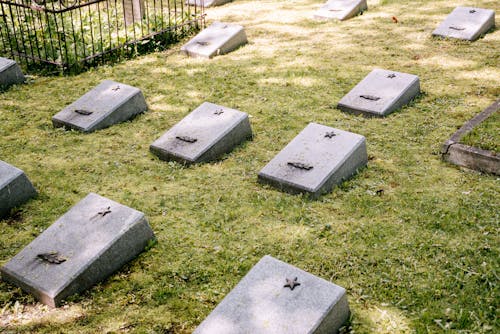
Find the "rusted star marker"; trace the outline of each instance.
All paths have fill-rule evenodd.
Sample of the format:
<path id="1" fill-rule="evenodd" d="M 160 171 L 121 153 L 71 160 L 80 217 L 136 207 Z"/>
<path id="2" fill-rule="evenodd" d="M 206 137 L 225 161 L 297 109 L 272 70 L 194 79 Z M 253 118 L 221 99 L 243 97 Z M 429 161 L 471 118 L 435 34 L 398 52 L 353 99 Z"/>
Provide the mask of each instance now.
<path id="1" fill-rule="evenodd" d="M 108 208 L 101 210 L 103 211 L 98 212 L 97 214 L 102 216 L 103 217 L 112 212 L 110 209 L 110 206 L 106 207 Z"/>
<path id="2" fill-rule="evenodd" d="M 325 138 L 329 138 L 330 139 L 336 136 L 336 133 L 332 131 L 328 132 L 324 135 Z"/>
<path id="3" fill-rule="evenodd" d="M 285 288 L 288 287 L 293 291 L 295 287 L 301 285 L 301 283 L 297 282 L 298 278 L 296 276 L 293 280 L 286 278 L 286 284 L 284 286 Z"/>
<path id="4" fill-rule="evenodd" d="M 49 263 L 54 264 L 60 264 L 66 261 L 66 258 L 62 257 L 58 252 L 52 252 L 48 253 L 45 253 L 37 254 L 37 257 L 42 260 Z"/>

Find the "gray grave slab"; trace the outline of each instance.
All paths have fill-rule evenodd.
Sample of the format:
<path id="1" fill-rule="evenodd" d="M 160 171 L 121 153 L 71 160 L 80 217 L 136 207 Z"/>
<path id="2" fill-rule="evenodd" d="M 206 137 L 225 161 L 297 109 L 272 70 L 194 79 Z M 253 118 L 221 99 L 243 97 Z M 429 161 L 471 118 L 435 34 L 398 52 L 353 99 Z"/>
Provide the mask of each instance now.
<path id="1" fill-rule="evenodd" d="M 315 13 L 314 18 L 322 20 L 328 20 L 332 19 L 339 20 L 343 21 L 351 18 L 368 9 L 366 0 L 329 0 Z"/>
<path id="2" fill-rule="evenodd" d="M 218 55 L 226 54 L 247 43 L 247 38 L 243 27 L 239 25 L 220 22 L 215 22 L 202 31 L 181 48 L 181 52 L 182 52 L 192 57 L 211 58 Z"/>
<path id="3" fill-rule="evenodd" d="M 345 289 L 270 256 L 264 256 L 200 325 L 193 334 L 302 334 L 306 333 L 323 334 L 336 334 L 349 317 L 350 313 Z M 283 286 L 292 281 L 293 288 Z M 301 284 L 295 286 L 294 281 Z"/>
<path id="4" fill-rule="evenodd" d="M 338 109 L 355 114 L 363 114 L 369 116 L 385 116 L 397 110 L 408 103 L 418 95 L 420 91 L 420 85 L 418 76 L 404 73 L 379 69 L 374 69 L 346 95 L 338 102 Z"/>
<path id="5" fill-rule="evenodd" d="M 258 173 L 258 181 L 270 184 L 280 189 L 293 193 L 308 193 L 314 198 L 329 191 L 344 180 L 350 177 L 367 164 L 366 140 L 364 136 L 315 123 L 311 123 L 303 130 L 281 151 Z"/>
<path id="6" fill-rule="evenodd" d="M 0 58 L 0 89 L 4 89 L 12 85 L 22 83 L 26 80 L 18 64 L 13 60 L 1 57 Z"/>
<path id="7" fill-rule="evenodd" d="M 192 5 L 207 7 L 210 7 L 222 5 L 229 2 L 234 1 L 232 0 L 187 0 L 185 4 Z"/>
<path id="8" fill-rule="evenodd" d="M 209 161 L 217 159 L 223 154 L 228 152 L 243 141 L 252 137 L 252 132 L 247 114 L 243 112 L 207 102 L 205 102 L 165 133 L 150 146 L 150 150 L 159 157 L 164 160 L 174 160 L 185 163 L 196 163 Z"/>
<path id="9" fill-rule="evenodd" d="M 126 121 L 141 113 L 145 112 L 148 108 L 144 97 L 141 91 L 137 88 L 121 83 L 109 80 L 105 80 L 90 91 L 55 115 L 52 119 L 54 127 L 63 127 L 75 129 L 84 132 L 91 132 L 108 127 L 112 125 Z"/>
<path id="10" fill-rule="evenodd" d="M 143 213 L 96 194 L 90 193 L 73 207 L 0 269 L 2 279 L 19 286 L 24 290 L 31 293 L 43 303 L 53 307 L 60 305 L 61 301 L 69 296 L 83 291 L 106 278 L 144 250 L 150 240 L 154 239 L 154 235 Z M 50 254 L 60 261 L 64 260 L 61 264 L 51 263 L 40 258 L 50 256 Z"/>
<path id="11" fill-rule="evenodd" d="M 20 205 L 37 195 L 37 192 L 28 178 L 23 171 L 5 162 L 0 160 L 0 217 L 4 217 L 9 213 L 11 209 Z"/>
<path id="12" fill-rule="evenodd" d="M 477 39 L 495 26 L 495 12 L 492 10 L 473 7 L 458 7 L 453 10 L 443 22 L 433 31 L 432 35 L 459 39 L 473 41 Z"/>

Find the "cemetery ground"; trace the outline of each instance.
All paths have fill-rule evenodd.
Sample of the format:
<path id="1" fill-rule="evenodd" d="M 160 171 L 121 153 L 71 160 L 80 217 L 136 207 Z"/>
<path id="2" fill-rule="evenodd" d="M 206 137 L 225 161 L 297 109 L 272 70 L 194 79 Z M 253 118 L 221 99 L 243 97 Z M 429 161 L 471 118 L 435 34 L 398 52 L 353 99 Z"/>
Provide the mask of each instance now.
<path id="1" fill-rule="evenodd" d="M 0 221 L 0 265 L 4 264 L 89 192 L 94 192 L 145 213 L 158 242 L 104 282 L 70 299 L 59 309 L 50 310 L 13 285 L 0 282 L 0 332 L 81 333 L 191 333 L 262 256 L 268 254 L 346 288 L 352 314 L 346 333 L 494 333 L 499 331 L 499 177 L 459 168 L 441 160 L 440 151 L 443 142 L 467 121 L 500 97 L 500 34 L 496 29 L 474 43 L 430 37 L 433 30 L 456 6 L 470 4 L 459 0 L 394 0 L 368 1 L 369 9 L 362 15 L 341 23 L 311 19 L 324 0 L 239 0 L 207 11 L 207 21 L 220 20 L 244 25 L 250 44 L 209 61 L 187 58 L 179 53 L 182 42 L 165 52 L 146 55 L 111 66 L 101 66 L 76 76 L 28 76 L 28 82 L 0 94 L 0 158 L 24 170 L 39 192 L 38 197 L 12 212 L 11 216 Z M 366 136 L 369 159 L 368 166 L 351 179 L 317 200 L 288 194 L 257 183 L 257 172 L 310 122 L 316 122 Z M 162 161 L 148 151 L 151 143 L 205 100 L 249 113 L 254 136 L 219 161 L 186 167 L 178 163 Z M 141 88 L 150 109 L 133 120 L 89 134 L 52 127 L 51 117 L 106 78 Z M 419 75 L 423 93 L 409 105 L 384 118 L 368 118 L 343 113 L 335 107 L 339 100 L 375 67 Z M 496 0 L 479 0 L 473 5 L 500 11 Z"/>

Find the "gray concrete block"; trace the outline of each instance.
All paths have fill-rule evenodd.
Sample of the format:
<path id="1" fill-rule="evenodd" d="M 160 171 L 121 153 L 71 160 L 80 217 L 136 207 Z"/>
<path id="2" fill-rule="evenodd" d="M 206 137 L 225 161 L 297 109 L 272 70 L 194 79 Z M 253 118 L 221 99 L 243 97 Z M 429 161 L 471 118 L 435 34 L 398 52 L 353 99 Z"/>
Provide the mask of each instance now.
<path id="1" fill-rule="evenodd" d="M 247 38 L 243 27 L 239 25 L 219 22 L 215 22 L 202 31 L 181 48 L 181 52 L 193 57 L 211 58 L 218 55 L 226 54 L 247 43 Z"/>
<path id="2" fill-rule="evenodd" d="M 453 10 L 443 22 L 433 31 L 432 35 L 451 38 L 473 41 L 477 39 L 495 26 L 495 12 L 492 10 L 473 7 L 458 7 Z"/>
<path id="3" fill-rule="evenodd" d="M 232 0 L 186 0 L 186 4 L 191 5 L 201 6 L 206 7 L 210 7 L 222 5 L 229 2 L 234 1 Z"/>
<path id="4" fill-rule="evenodd" d="M 374 69 L 346 95 L 338 102 L 338 109 L 355 114 L 363 114 L 369 116 L 385 116 L 397 110 L 408 103 L 420 93 L 420 85 L 418 76 L 398 72 L 379 69 Z"/>
<path id="5" fill-rule="evenodd" d="M 55 115 L 52 119 L 54 127 L 63 127 L 75 129 L 84 132 L 91 132 L 108 127 L 112 125 L 126 121 L 141 113 L 145 112 L 148 108 L 144 97 L 141 91 L 137 88 L 124 84 L 109 80 L 105 80 L 90 91 Z"/>
<path id="6" fill-rule="evenodd" d="M 303 130 L 281 151 L 258 173 L 259 182 L 270 184 L 280 189 L 293 193 L 308 193 L 314 198 L 330 191 L 334 187 L 350 177 L 367 164 L 366 140 L 364 136 L 314 123 L 311 123 Z"/>
<path id="7" fill-rule="evenodd" d="M 1 57 L 0 58 L 0 89 L 5 89 L 12 85 L 22 83 L 26 80 L 18 64 L 13 60 Z"/>
<path id="8" fill-rule="evenodd" d="M 270 256 L 264 256 L 200 325 L 193 334 L 302 334 L 306 333 L 317 334 L 330 334 L 337 333 L 343 324 L 347 321 L 350 313 L 345 289 Z"/>
<path id="9" fill-rule="evenodd" d="M 196 163 L 209 161 L 217 159 L 223 154 L 231 151 L 235 146 L 252 137 L 252 132 L 247 114 L 243 112 L 207 102 L 205 102 L 165 133 L 150 146 L 150 150 L 159 157 L 164 160 L 173 160 L 185 163 Z"/>
<path id="10" fill-rule="evenodd" d="M 343 21 L 351 18 L 368 9 L 366 0 L 329 0 L 315 13 L 314 18 L 322 20 L 331 20 L 331 19 Z"/>
<path id="11" fill-rule="evenodd" d="M 37 195 L 37 193 L 33 185 L 23 171 L 5 162 L 0 160 L 0 218 L 5 216 L 9 213 L 11 209 L 20 205 Z"/>
<path id="12" fill-rule="evenodd" d="M 43 303 L 53 307 L 60 305 L 61 301 L 69 296 L 83 291 L 106 278 L 144 250 L 154 235 L 143 213 L 93 193 L 90 193 L 73 207 L 0 269 L 3 280 L 14 284 L 31 293 Z"/>

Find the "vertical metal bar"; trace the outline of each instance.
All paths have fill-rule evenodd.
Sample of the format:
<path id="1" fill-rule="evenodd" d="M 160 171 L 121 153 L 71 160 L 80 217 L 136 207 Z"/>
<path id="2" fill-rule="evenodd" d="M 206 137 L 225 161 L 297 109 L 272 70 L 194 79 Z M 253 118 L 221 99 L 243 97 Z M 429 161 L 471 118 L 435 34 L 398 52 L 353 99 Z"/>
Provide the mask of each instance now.
<path id="1" fill-rule="evenodd" d="M 80 6 L 78 9 L 79 13 L 80 25 L 80 31 L 82 43 L 81 44 L 83 52 L 83 57 L 78 57 L 78 55 L 77 54 L 76 60 L 77 62 L 81 59 L 86 57 L 86 49 L 85 40 L 83 22 L 82 13 L 82 9 Z"/>
<path id="2" fill-rule="evenodd" d="M 112 49 L 112 37 L 111 33 L 112 27 L 110 16 L 109 3 L 109 1 L 106 1 L 106 9 L 107 17 L 109 40 L 109 49 Z"/>
<path id="3" fill-rule="evenodd" d="M 4 4 L 1 4 L 2 16 L 5 23 L 6 29 L 7 30 L 5 34 L 6 34 L 8 43 L 9 43 L 9 49 L 12 60 L 14 57 L 12 42 L 12 39 L 10 31 L 9 24 L 7 20 L 7 16 L 5 13 Z"/>
<path id="4" fill-rule="evenodd" d="M 75 27 L 73 14 L 73 10 L 71 10 L 70 12 L 69 10 L 69 14 L 71 25 L 71 33 L 73 40 L 72 39 L 74 51 L 74 59 L 78 59 L 78 49 L 77 36 L 75 33 Z"/>
<path id="5" fill-rule="evenodd" d="M 60 61 L 59 65 L 63 65 L 63 59 L 62 48 L 61 39 L 59 33 L 59 26 L 57 21 L 57 16 L 54 12 L 52 15 L 53 15 L 56 31 L 55 36 L 57 36 L 57 40 L 59 48 L 58 50 L 61 58 L 61 63 Z M 52 3 L 52 9 L 55 10 L 54 3 Z"/>
<path id="6" fill-rule="evenodd" d="M 48 38 L 50 42 L 51 51 L 50 56 L 54 59 L 49 59 L 49 56 L 45 57 L 48 59 L 46 60 L 51 60 L 55 61 L 56 57 L 55 56 L 56 52 L 56 48 L 54 46 L 53 40 L 52 25 L 50 20 L 51 16 L 49 12 L 43 11 L 43 12 L 45 15 L 45 23 L 47 26 L 48 34 Z"/>
<path id="7" fill-rule="evenodd" d="M 133 41 L 135 41 L 137 40 L 136 35 L 136 28 L 135 24 L 136 22 L 134 6 L 134 1 L 130 1 L 132 13 L 132 23 L 133 37 Z M 126 1 L 128 0 L 124 0 Z M 125 8 L 124 9 L 125 11 Z"/>
<path id="8" fill-rule="evenodd" d="M 37 54 L 39 59 L 42 59 L 41 50 L 39 43 L 37 31 L 35 14 L 34 11 L 31 11 L 30 14 L 31 15 L 30 22 L 31 20 L 32 37 L 30 37 L 30 39 L 34 38 L 36 49 Z"/>
<path id="9" fill-rule="evenodd" d="M 29 16 L 28 16 L 30 12 L 28 9 L 23 9 L 19 8 L 22 12 L 22 21 L 24 25 L 22 30 L 26 29 L 26 33 L 25 35 L 27 38 L 29 47 L 29 51 L 33 60 L 35 57 L 35 48 L 30 31 L 28 20 L 29 20 Z"/>
<path id="10" fill-rule="evenodd" d="M 94 27 L 92 17 L 92 11 L 90 7 L 91 6 L 87 6 L 88 13 L 89 19 L 90 32 L 90 36 L 92 47 L 92 55 L 96 54 L 95 48 L 94 35 L 94 31 L 93 33 Z"/>
<path id="11" fill-rule="evenodd" d="M 163 31 L 164 27 L 164 9 L 163 0 L 160 0 L 160 4 L 161 18 L 161 28 Z M 166 0 L 167 2 L 167 8 L 168 12 L 170 10 L 170 6 L 169 1 L 171 0 Z M 170 17 L 170 13 L 168 13 L 168 17 Z"/>
<path id="12" fill-rule="evenodd" d="M 65 19 L 65 14 L 66 16 L 67 12 L 62 12 L 64 13 L 60 13 L 62 28 L 62 35 L 63 36 L 59 35 L 60 40 L 62 39 L 64 43 L 64 52 L 66 61 L 65 62 L 69 64 L 70 63 L 68 54 L 68 50 L 67 37 Z M 63 51 L 61 48 L 60 53 L 61 51 L 61 58 L 62 56 Z"/>
<path id="13" fill-rule="evenodd" d="M 47 42 L 45 38 L 45 31 L 43 22 L 42 17 L 42 15 L 40 11 L 36 11 L 38 19 L 39 24 L 37 25 L 40 27 L 41 35 L 41 43 L 43 43 L 43 46 L 44 56 L 41 57 L 41 59 L 47 59 L 49 53 L 47 49 Z M 37 30 L 37 40 L 38 38 L 38 28 Z"/>
<path id="14" fill-rule="evenodd" d="M 12 6 L 9 6 L 10 17 L 12 18 L 12 28 L 14 31 L 14 39 L 16 42 L 16 51 L 20 60 L 24 60 L 28 65 L 26 58 L 22 56 L 22 54 L 26 54 L 26 52 L 23 53 L 20 46 L 19 45 L 19 39 L 21 40 L 22 46 L 23 49 L 24 47 L 24 40 L 22 31 L 21 33 L 21 39 L 17 35 L 16 24 L 15 19 L 16 21 L 16 17 L 14 14 L 12 10 Z"/>
<path id="15" fill-rule="evenodd" d="M 100 44 L 99 52 L 101 52 L 101 54 L 104 50 L 103 45 L 103 36 L 102 29 L 103 21 L 102 23 L 100 3 L 99 1 L 97 4 L 97 11 L 98 15 L 99 27 Z M 108 28 L 109 30 L 109 27 Z"/>
<path id="16" fill-rule="evenodd" d="M 145 6 L 146 24 L 146 34 L 147 34 L 151 33 L 150 22 L 150 3 L 152 3 L 148 0 L 145 0 Z M 142 32 L 142 35 L 145 36 L 144 32 Z"/>

